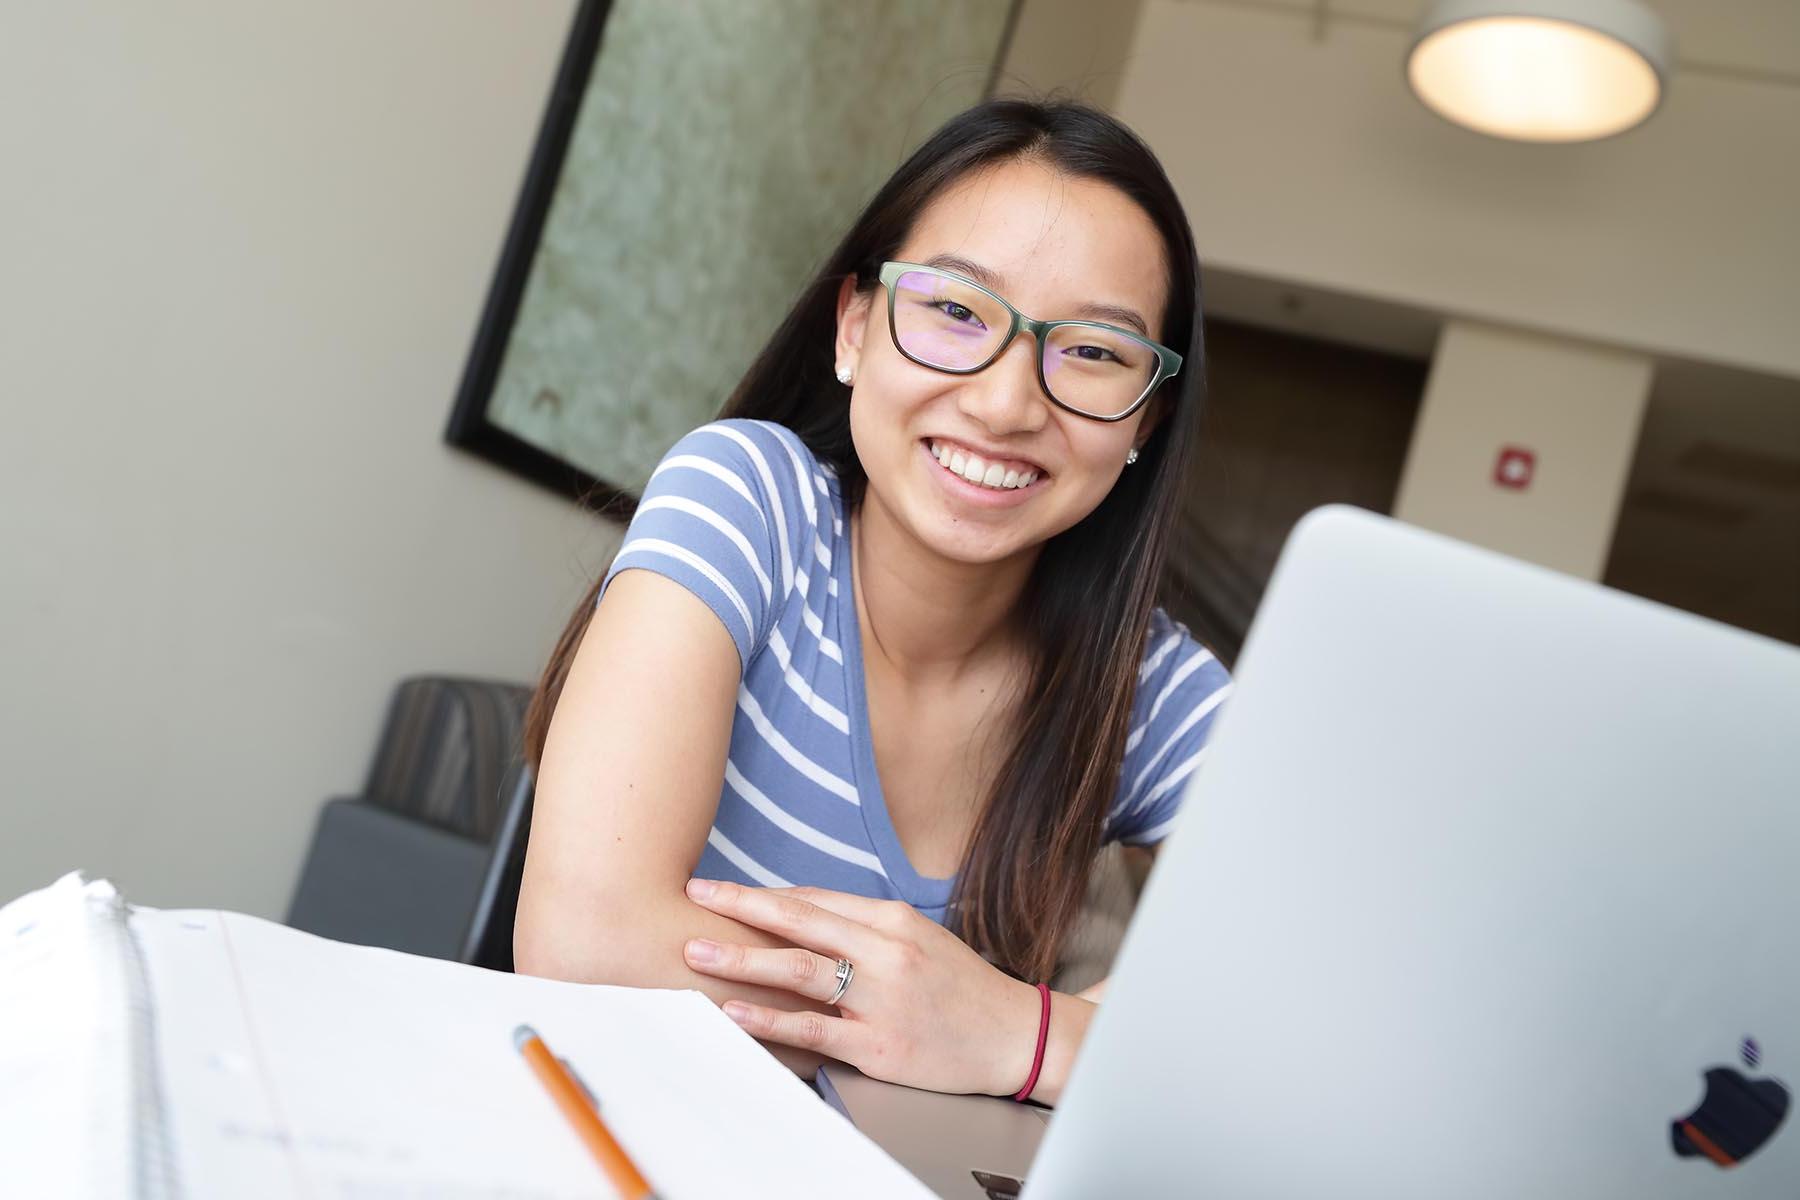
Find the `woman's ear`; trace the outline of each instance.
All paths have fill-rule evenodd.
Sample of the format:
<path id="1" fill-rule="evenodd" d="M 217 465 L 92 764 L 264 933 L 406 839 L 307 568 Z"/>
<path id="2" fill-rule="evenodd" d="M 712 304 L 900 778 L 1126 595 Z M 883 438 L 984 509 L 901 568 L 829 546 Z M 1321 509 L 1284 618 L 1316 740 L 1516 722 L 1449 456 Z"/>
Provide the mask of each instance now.
<path id="1" fill-rule="evenodd" d="M 864 337 L 872 310 L 874 291 L 858 291 L 856 275 L 850 274 L 841 279 L 836 307 L 837 315 L 834 354 L 835 367 L 841 371 L 847 369 L 854 376 L 860 361 Z"/>

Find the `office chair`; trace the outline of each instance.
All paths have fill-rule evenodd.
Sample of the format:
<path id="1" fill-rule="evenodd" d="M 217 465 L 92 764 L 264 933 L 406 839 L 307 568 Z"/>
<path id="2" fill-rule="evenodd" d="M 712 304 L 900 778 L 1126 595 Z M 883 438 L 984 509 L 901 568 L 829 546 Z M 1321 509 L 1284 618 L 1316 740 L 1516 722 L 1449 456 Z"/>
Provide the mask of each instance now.
<path id="1" fill-rule="evenodd" d="M 510 971 L 511 935 L 529 825 L 534 780 L 519 751 L 529 687 L 489 681 L 429 676 L 404 680 L 396 689 L 363 794 L 325 803 L 287 916 L 288 925 L 342 941 L 378 946 Z"/>

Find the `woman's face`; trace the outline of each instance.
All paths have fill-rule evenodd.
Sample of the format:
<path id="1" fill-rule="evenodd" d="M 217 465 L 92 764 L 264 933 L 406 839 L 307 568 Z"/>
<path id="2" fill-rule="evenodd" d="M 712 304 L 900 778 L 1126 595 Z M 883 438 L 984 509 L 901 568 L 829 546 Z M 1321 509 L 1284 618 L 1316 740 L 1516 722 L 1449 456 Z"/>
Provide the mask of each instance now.
<path id="1" fill-rule="evenodd" d="M 854 371 L 850 421 L 855 448 L 870 481 L 868 498 L 930 551 L 965 564 L 998 562 L 1029 551 L 1092 513 L 1126 468 L 1126 453 L 1148 436 L 1151 403 L 1123 421 L 1107 423 L 1079 416 L 1054 405 L 1042 392 L 1037 369 L 1038 344 L 1022 332 L 995 362 L 974 375 L 953 375 L 919 365 L 901 355 L 889 337 L 886 289 L 854 294 L 847 284 L 840 298 L 836 362 Z M 1041 320 L 1092 319 L 1130 326 L 1118 316 L 1092 316 L 1096 306 L 1137 314 L 1146 336 L 1159 338 L 1167 297 L 1165 251 L 1154 223 L 1133 201 L 1108 184 L 1061 174 L 1036 161 L 1016 160 L 966 176 L 927 205 L 895 259 L 928 265 L 941 255 L 962 261 L 935 263 L 986 283 L 1025 315 Z M 938 449 L 971 458 L 1036 480 L 1011 489 L 974 483 L 939 462 Z"/>

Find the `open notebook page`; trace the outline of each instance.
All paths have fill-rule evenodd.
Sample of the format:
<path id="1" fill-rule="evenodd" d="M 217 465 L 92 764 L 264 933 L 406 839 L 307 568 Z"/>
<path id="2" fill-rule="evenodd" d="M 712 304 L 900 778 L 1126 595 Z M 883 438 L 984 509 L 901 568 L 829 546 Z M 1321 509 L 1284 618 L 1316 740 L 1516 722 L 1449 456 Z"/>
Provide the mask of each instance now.
<path id="1" fill-rule="evenodd" d="M 700 994 L 571 984 L 504 974 L 384 950 L 344 945 L 231 912 L 137 910 L 131 917 L 148 961 L 170 1131 L 185 1192 L 195 1196 L 413 1197 L 606 1197 L 612 1190 L 511 1044 L 513 1027 L 530 1023 L 598 1098 L 604 1118 L 664 1200 L 688 1197 L 929 1197 L 927 1190 L 756 1045 Z"/>

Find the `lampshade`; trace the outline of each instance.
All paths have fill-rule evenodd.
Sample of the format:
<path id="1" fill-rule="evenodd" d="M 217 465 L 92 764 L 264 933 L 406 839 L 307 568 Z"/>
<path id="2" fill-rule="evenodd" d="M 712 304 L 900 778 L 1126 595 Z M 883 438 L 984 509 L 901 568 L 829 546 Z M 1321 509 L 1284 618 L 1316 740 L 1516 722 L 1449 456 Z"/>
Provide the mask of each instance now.
<path id="1" fill-rule="evenodd" d="M 1669 38 L 1661 19 L 1638 0 L 1437 0 L 1426 13 L 1408 57 L 1407 74 L 1413 90 L 1428 107 L 1454 123 L 1498 137 L 1535 142 L 1570 142 L 1603 138 L 1637 126 L 1657 108 L 1667 84 L 1672 58 Z"/>

